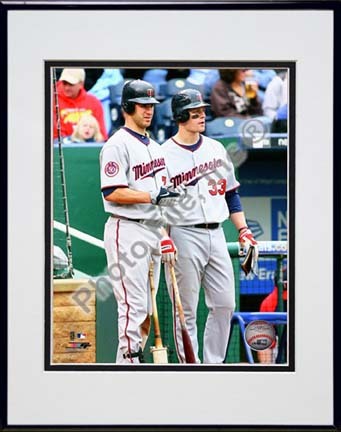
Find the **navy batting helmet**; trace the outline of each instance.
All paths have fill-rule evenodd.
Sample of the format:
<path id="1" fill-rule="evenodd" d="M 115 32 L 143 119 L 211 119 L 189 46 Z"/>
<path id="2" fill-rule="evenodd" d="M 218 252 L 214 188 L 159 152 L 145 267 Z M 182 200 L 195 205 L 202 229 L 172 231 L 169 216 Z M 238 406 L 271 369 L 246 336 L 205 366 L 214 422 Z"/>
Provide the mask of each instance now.
<path id="1" fill-rule="evenodd" d="M 155 92 L 153 86 L 149 83 L 140 79 L 136 80 L 127 81 L 124 86 L 122 92 L 122 99 L 121 103 L 123 110 L 129 114 L 132 114 L 134 111 L 136 103 L 143 104 L 156 104 L 160 103 L 155 99 Z"/>
<path id="2" fill-rule="evenodd" d="M 204 102 L 201 94 L 198 90 L 192 89 L 186 89 L 179 92 L 173 96 L 172 101 L 172 111 L 174 119 L 178 122 L 185 122 L 189 120 L 189 114 L 188 110 L 196 108 L 210 106 L 210 104 Z"/>

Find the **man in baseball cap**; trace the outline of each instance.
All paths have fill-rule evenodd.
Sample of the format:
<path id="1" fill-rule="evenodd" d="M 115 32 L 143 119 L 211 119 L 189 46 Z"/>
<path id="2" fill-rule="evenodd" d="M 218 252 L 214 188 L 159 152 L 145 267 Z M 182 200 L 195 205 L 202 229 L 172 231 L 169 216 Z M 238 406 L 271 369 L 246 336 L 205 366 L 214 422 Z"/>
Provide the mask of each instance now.
<path id="1" fill-rule="evenodd" d="M 74 85 L 80 83 L 84 83 L 85 79 L 85 70 L 80 68 L 72 69 L 66 68 L 65 70 L 64 68 L 59 79 L 59 81 L 64 81 L 72 85 Z"/>
<path id="2" fill-rule="evenodd" d="M 80 68 L 67 68 L 63 69 L 57 84 L 57 88 L 61 131 L 62 138 L 71 136 L 82 115 L 93 115 L 97 120 L 99 124 L 101 133 L 105 141 L 107 138 L 107 132 L 105 124 L 103 108 L 100 101 L 95 96 L 88 93 L 84 87 L 84 83 L 86 74 L 84 69 Z M 54 109 L 54 131 L 53 135 L 54 139 L 58 138 L 58 134 L 56 116 L 56 109 Z"/>

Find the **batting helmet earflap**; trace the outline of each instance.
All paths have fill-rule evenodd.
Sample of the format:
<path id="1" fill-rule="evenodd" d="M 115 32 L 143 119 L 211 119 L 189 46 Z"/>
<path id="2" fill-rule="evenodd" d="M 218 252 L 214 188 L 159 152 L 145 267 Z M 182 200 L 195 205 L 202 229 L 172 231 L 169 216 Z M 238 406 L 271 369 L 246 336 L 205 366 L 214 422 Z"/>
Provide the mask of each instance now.
<path id="1" fill-rule="evenodd" d="M 136 103 L 143 104 L 156 104 L 160 103 L 155 99 L 155 91 L 152 85 L 145 81 L 137 79 L 139 80 L 131 80 L 126 82 L 123 88 L 122 92 L 122 96 L 121 105 L 123 109 L 126 113 L 131 114 L 134 112 L 135 106 Z"/>
<path id="2" fill-rule="evenodd" d="M 201 94 L 199 90 L 193 89 L 184 89 L 173 96 L 172 101 L 172 111 L 174 120 L 181 123 L 185 122 L 189 120 L 189 114 L 188 110 L 196 108 L 210 106 L 210 104 L 204 102 Z"/>

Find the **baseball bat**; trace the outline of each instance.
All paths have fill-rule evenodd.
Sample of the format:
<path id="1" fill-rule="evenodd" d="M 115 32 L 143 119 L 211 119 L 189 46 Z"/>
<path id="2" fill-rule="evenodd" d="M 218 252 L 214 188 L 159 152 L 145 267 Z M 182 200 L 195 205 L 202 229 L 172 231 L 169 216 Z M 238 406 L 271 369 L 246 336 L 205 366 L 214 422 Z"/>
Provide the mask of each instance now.
<path id="1" fill-rule="evenodd" d="M 62 141 L 60 119 L 60 115 L 59 102 L 57 88 L 56 68 L 53 68 L 53 82 L 54 98 L 56 115 L 56 119 L 58 138 L 58 142 L 59 160 L 61 180 L 62 194 L 62 198 L 63 204 L 66 235 L 66 244 L 68 264 L 68 269 L 67 273 L 61 276 L 67 278 L 73 276 L 74 272 L 73 266 L 72 249 L 71 237 L 69 228 L 70 228 L 67 194 L 66 187 L 65 173 L 64 162 L 64 158 L 62 146 Z"/>
<path id="2" fill-rule="evenodd" d="M 241 267 L 245 274 L 246 275 L 248 275 L 250 273 L 252 265 L 252 255 L 254 247 L 251 245 L 248 250 L 242 262 L 241 263 Z"/>
<path id="3" fill-rule="evenodd" d="M 190 337 L 186 326 L 184 313 L 183 308 L 180 297 L 176 278 L 174 268 L 172 264 L 170 264 L 169 269 L 171 277 L 174 296 L 175 304 L 178 312 L 182 338 L 185 357 L 186 363 L 196 363 L 195 355 Z"/>
<path id="4" fill-rule="evenodd" d="M 153 362 L 161 364 L 168 363 L 167 347 L 163 346 L 158 315 L 157 305 L 156 300 L 156 292 L 154 282 L 154 263 L 151 261 L 149 269 L 149 277 L 151 293 L 152 306 L 152 310 L 154 329 L 154 340 L 155 346 L 151 347 L 151 351 L 153 356 Z"/>

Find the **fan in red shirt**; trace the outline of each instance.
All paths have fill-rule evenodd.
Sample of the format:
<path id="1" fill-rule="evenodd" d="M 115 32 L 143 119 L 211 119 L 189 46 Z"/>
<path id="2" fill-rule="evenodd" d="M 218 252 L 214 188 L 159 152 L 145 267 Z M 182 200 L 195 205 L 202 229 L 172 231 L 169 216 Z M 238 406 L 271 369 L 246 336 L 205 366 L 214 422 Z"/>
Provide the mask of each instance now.
<path id="1" fill-rule="evenodd" d="M 82 115 L 93 115 L 97 120 L 99 124 L 101 133 L 105 140 L 108 138 L 105 125 L 104 114 L 101 102 L 94 96 L 88 93 L 87 92 L 84 87 L 85 75 L 85 70 L 78 68 L 76 69 L 63 69 L 57 85 L 58 100 L 60 117 L 61 137 L 66 137 L 71 136 Z M 58 134 L 56 118 L 56 110 L 54 108 L 54 122 L 53 139 L 58 138 Z"/>
<path id="2" fill-rule="evenodd" d="M 278 304 L 278 289 L 277 285 L 275 285 L 272 291 L 262 302 L 260 308 L 260 312 L 276 312 L 276 311 Z M 283 293 L 282 295 L 283 301 L 287 301 L 287 281 L 283 279 Z"/>

